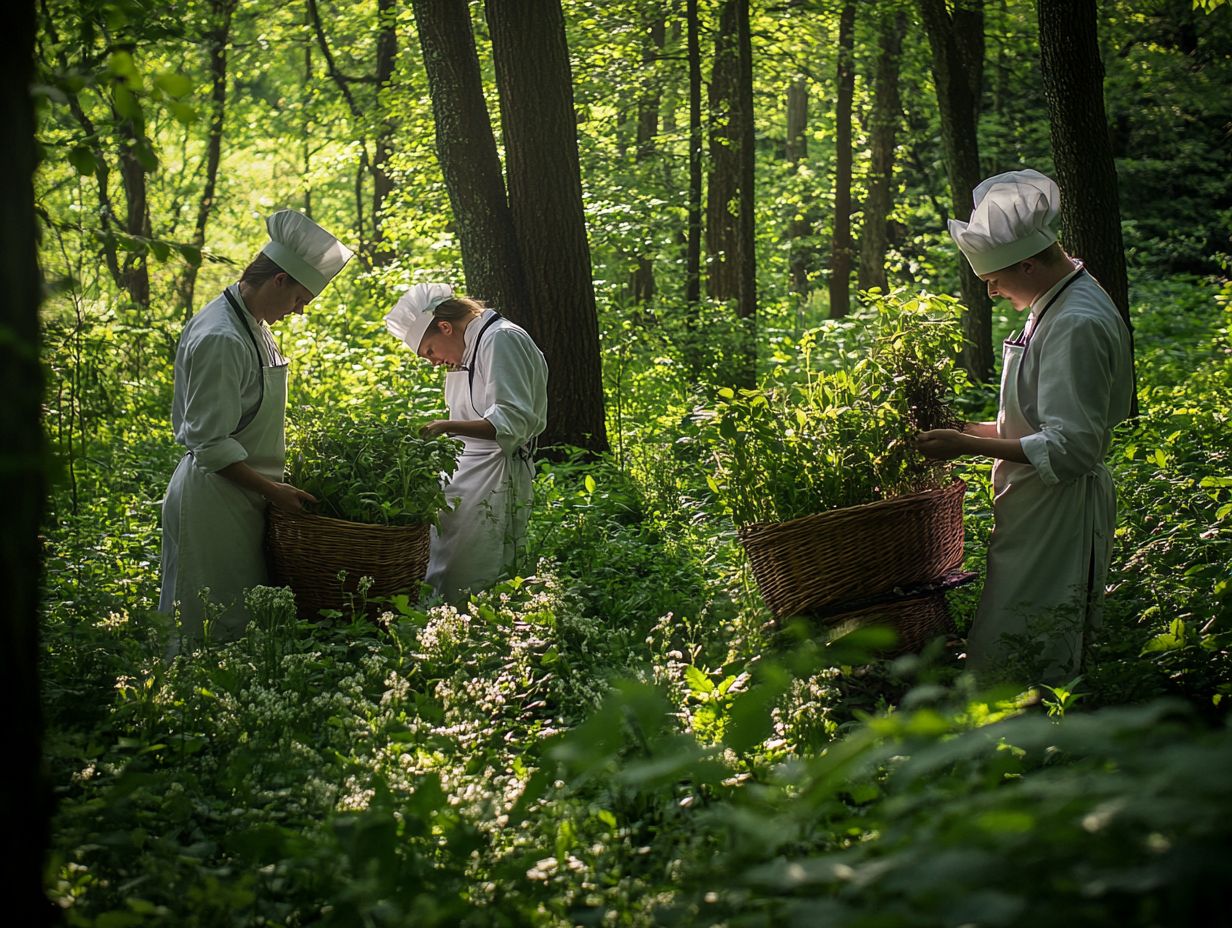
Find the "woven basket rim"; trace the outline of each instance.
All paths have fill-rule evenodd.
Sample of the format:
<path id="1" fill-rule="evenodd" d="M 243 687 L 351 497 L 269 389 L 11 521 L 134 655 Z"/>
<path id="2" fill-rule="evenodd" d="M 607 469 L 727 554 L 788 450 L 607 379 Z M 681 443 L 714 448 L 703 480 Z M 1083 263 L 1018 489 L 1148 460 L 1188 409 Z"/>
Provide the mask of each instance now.
<path id="1" fill-rule="evenodd" d="M 965 493 L 966 483 L 960 477 L 943 486 L 857 505 L 826 510 L 778 522 L 765 522 L 749 523 L 738 527 L 738 532 L 741 538 L 782 530 L 789 530 L 813 522 L 820 522 L 894 508 L 932 497 L 958 492 Z"/>
<path id="2" fill-rule="evenodd" d="M 391 533 L 400 533 L 410 531 L 420 532 L 428 523 L 424 522 L 397 524 L 371 523 L 348 520 L 307 512 L 290 513 L 271 506 L 271 518 L 276 518 L 290 522 L 314 523 L 326 527 L 354 527 Z"/>

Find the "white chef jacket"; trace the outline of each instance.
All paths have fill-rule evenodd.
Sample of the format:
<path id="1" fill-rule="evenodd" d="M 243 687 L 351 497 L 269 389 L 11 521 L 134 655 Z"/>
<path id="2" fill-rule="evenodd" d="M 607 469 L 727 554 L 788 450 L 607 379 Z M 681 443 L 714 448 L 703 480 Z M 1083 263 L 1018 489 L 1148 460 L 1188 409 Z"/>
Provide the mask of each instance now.
<path id="1" fill-rule="evenodd" d="M 1028 464 L 998 459 L 993 469 L 995 527 L 990 538 L 986 584 L 968 642 L 969 664 L 975 672 L 1065 683 L 1078 671 L 1086 634 L 1099 624 L 1116 517 L 1115 489 L 1105 461 L 1114 427 L 1128 416 L 1132 394 L 1132 355 L 1129 331 L 1109 296 L 1089 274 L 1079 268 L 1034 302 L 1025 340 L 1009 339 L 1004 348 L 998 436 L 1020 439 Z"/>
<path id="2" fill-rule="evenodd" d="M 450 418 L 471 421 L 485 418 L 496 430 L 495 440 L 465 437 L 456 472 L 443 486 L 452 509 L 441 513 L 439 527 L 432 530 L 427 582 L 447 601 L 456 603 L 518 569 L 533 497 L 532 442 L 546 428 L 548 364 L 526 331 L 487 308 L 464 329 L 463 370 L 447 373 L 445 391 Z"/>

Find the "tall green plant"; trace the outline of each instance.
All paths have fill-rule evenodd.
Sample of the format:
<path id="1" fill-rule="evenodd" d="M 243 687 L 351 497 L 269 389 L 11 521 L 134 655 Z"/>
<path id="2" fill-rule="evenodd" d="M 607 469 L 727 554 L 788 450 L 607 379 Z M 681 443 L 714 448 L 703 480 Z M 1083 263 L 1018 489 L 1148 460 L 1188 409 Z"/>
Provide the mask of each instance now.
<path id="1" fill-rule="evenodd" d="M 719 391 L 720 402 L 705 415 L 711 424 L 716 468 L 710 483 L 738 524 L 783 521 L 819 512 L 922 491 L 943 482 L 949 469 L 920 456 L 912 439 L 919 430 L 958 425 L 948 401 L 965 385 L 965 374 L 954 362 L 962 341 L 959 304 L 952 297 L 926 294 L 903 299 L 901 294 L 873 294 L 863 318 L 866 354 L 848 368 L 826 371 L 814 367 L 813 352 L 826 328 L 807 333 L 800 343 L 804 378 L 790 381 L 790 366 L 779 367 L 758 389 Z"/>

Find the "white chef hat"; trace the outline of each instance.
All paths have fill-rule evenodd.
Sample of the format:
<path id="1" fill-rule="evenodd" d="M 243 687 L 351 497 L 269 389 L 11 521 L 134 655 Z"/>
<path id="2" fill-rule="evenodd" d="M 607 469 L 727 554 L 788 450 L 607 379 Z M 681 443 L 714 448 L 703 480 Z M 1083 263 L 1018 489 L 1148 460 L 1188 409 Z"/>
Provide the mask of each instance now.
<path id="1" fill-rule="evenodd" d="M 423 336 L 433 319 L 433 311 L 437 306 L 454 297 L 451 285 L 440 283 L 421 283 L 415 285 L 405 292 L 392 309 L 383 319 L 389 332 L 401 340 L 414 351 L 418 351 Z"/>
<path id="2" fill-rule="evenodd" d="M 973 191 L 974 209 L 968 222 L 949 220 L 949 232 L 977 275 L 986 274 L 1005 268 L 1040 252 L 1058 239 L 1050 227 L 1059 210 L 1060 200 L 1058 187 L 1052 179 L 1034 170 L 1026 169 L 996 175 L 981 182 Z"/>
<path id="3" fill-rule="evenodd" d="M 268 217 L 266 221 L 271 241 L 264 246 L 262 252 L 316 297 L 353 256 L 353 252 L 308 217 L 294 210 L 283 209 Z"/>

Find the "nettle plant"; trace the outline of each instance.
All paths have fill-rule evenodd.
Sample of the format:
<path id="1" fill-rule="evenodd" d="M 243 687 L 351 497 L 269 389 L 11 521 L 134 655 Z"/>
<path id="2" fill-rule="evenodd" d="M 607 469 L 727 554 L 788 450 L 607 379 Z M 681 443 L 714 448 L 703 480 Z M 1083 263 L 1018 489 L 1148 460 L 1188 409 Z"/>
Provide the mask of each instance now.
<path id="1" fill-rule="evenodd" d="M 455 471 L 461 442 L 446 437 L 420 438 L 417 425 L 407 417 L 388 419 L 358 411 L 304 417 L 294 423 L 289 436 L 287 460 L 287 480 L 318 498 L 315 513 L 356 522 L 397 525 L 433 523 L 447 504 L 440 478 Z"/>
<path id="2" fill-rule="evenodd" d="M 954 362 L 963 340 L 959 319 L 962 307 L 951 296 L 920 294 L 905 298 L 898 293 L 869 293 L 865 310 L 837 323 L 857 338 L 852 362 L 845 367 L 824 371 L 815 364 L 813 350 L 831 331 L 825 326 L 805 334 L 799 345 L 799 365 L 779 364 L 759 389 L 720 389 L 719 402 L 702 416 L 709 423 L 716 467 L 709 483 L 739 525 L 786 521 L 806 515 L 895 497 L 941 486 L 948 480 L 949 466 L 926 459 L 915 449 L 913 437 L 920 430 L 958 427 L 960 422 L 950 403 L 966 384 L 966 374 Z"/>

